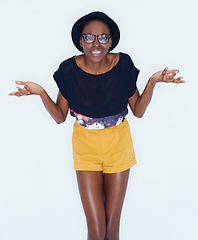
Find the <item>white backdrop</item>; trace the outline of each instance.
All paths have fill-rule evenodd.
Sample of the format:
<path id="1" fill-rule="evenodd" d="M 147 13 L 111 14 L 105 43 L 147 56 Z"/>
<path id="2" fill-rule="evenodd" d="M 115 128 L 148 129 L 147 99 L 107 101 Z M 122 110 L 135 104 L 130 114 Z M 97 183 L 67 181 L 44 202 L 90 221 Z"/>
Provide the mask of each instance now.
<path id="1" fill-rule="evenodd" d="M 164 1 L 156 0 L 124 0 L 120 1 L 110 0 L 91 1 L 43 0 L 2 0 L 0 4 L 1 43 L 0 47 L 1 69 L 0 73 L 1 89 L 0 99 L 1 105 L 1 119 L 0 130 L 1 134 L 0 169 L 0 240 L 43 240 L 86 239 L 86 222 L 78 191 L 76 177 L 73 168 L 72 149 L 71 145 L 72 127 L 75 119 L 68 115 L 66 122 L 58 126 L 45 110 L 38 96 L 31 96 L 18 98 L 8 96 L 9 92 L 15 91 L 15 80 L 33 81 L 43 86 L 55 101 L 58 90 L 52 76 L 60 62 L 74 55 L 80 54 L 72 44 L 70 33 L 73 23 L 81 16 L 95 10 L 104 11 L 117 22 L 121 30 L 121 38 L 120 43 L 114 52 L 127 52 L 132 58 L 135 64 L 141 70 L 138 81 L 138 87 L 141 93 L 149 77 L 155 72 L 161 70 L 165 67 L 172 68 L 179 68 L 186 84 L 157 84 L 151 103 L 142 119 L 134 118 L 130 112 L 127 116 L 131 129 L 138 163 L 132 168 L 122 214 L 120 240 L 176 240 L 198 240 L 198 233 L 196 229 L 198 221 L 198 194 L 197 189 L 198 177 L 197 134 L 198 110 L 197 55 L 198 51 L 197 16 L 198 4 L 196 0 L 168 0 Z"/>

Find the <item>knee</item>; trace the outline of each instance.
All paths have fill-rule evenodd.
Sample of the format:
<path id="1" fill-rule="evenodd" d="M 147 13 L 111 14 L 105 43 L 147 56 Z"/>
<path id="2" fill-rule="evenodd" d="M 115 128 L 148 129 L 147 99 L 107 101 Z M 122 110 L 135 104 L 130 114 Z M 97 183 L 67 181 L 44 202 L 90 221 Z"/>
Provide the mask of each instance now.
<path id="1" fill-rule="evenodd" d="M 88 236 L 88 240 L 104 240 L 105 238 L 105 233 L 103 232 L 97 232 L 93 233 L 90 233 Z"/>
<path id="2" fill-rule="evenodd" d="M 106 235 L 105 240 L 113 240 L 111 239 L 118 240 L 119 238 L 119 222 L 108 222 L 106 228 Z"/>
<path id="3" fill-rule="evenodd" d="M 96 227 L 92 227 L 92 228 L 88 230 L 88 240 L 104 240 L 105 238 L 106 230 L 105 226 L 98 226 Z"/>

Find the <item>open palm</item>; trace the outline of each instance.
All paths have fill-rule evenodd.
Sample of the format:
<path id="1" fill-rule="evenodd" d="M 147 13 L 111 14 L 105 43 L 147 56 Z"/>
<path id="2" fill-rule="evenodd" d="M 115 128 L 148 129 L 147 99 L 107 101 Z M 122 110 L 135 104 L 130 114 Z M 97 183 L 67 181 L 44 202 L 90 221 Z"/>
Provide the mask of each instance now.
<path id="1" fill-rule="evenodd" d="M 160 82 L 175 83 L 183 83 L 186 81 L 180 79 L 184 78 L 182 77 L 175 78 L 175 75 L 180 71 L 176 69 L 170 70 L 167 69 L 169 68 L 166 68 L 162 71 L 157 72 L 151 76 L 150 81 L 154 83 Z"/>
<path id="2" fill-rule="evenodd" d="M 23 88 L 19 88 L 21 87 L 17 86 L 18 91 L 10 93 L 9 95 L 12 96 L 13 96 L 13 95 L 18 97 L 22 96 L 31 95 L 39 95 L 43 94 L 44 90 L 41 86 L 33 82 L 27 82 L 19 81 L 14 82 L 19 85 L 23 85 Z"/>

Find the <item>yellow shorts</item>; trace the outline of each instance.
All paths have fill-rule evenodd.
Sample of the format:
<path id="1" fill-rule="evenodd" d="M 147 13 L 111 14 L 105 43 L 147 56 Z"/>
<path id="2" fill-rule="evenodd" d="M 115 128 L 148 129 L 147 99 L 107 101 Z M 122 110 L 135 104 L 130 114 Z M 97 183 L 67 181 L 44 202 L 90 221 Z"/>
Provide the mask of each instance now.
<path id="1" fill-rule="evenodd" d="M 113 173 L 125 171 L 137 163 L 135 157 L 132 139 L 129 125 L 126 119 L 118 125 L 103 129 L 95 129 L 93 130 L 87 129 L 81 126 L 76 122 L 74 123 L 73 128 L 72 143 L 73 151 L 74 169 L 77 171 L 83 170 L 86 171 L 102 171 L 105 173 Z"/>

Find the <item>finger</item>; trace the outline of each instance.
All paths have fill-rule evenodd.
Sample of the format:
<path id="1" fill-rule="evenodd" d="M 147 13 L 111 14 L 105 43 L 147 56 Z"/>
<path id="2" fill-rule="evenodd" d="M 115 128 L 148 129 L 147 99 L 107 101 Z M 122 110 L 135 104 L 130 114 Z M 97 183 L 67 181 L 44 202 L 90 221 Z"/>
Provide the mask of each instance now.
<path id="1" fill-rule="evenodd" d="M 16 89 L 17 87 L 18 91 L 22 93 L 22 89 L 21 88 L 17 86 Z"/>
<path id="2" fill-rule="evenodd" d="M 167 74 L 174 74 L 175 72 L 175 74 L 179 73 L 179 70 L 177 69 L 173 69 L 171 70 L 167 70 Z"/>
<path id="3" fill-rule="evenodd" d="M 13 96 L 17 94 L 19 92 L 17 91 L 18 92 L 13 92 L 8 94 L 9 96 Z"/>
<path id="4" fill-rule="evenodd" d="M 174 83 L 184 83 L 185 81 L 184 82 L 183 77 L 180 77 L 176 79 L 175 78 Z"/>
<path id="5" fill-rule="evenodd" d="M 22 81 L 15 81 L 16 84 L 21 85 L 26 85 L 26 82 Z"/>
<path id="6" fill-rule="evenodd" d="M 182 75 L 181 77 L 179 77 L 175 79 L 173 79 L 175 83 L 176 82 L 181 81 L 183 79 Z"/>
<path id="7" fill-rule="evenodd" d="M 167 72 L 168 70 L 167 66 L 162 72 L 163 77 Z"/>
<path id="8" fill-rule="evenodd" d="M 165 82 L 170 83 L 176 83 L 177 81 L 177 79 L 170 79 L 172 80 L 168 80 Z"/>
<path id="9" fill-rule="evenodd" d="M 13 93 L 11 94 L 18 97 L 23 95 L 19 92 L 15 92 Z"/>
<path id="10" fill-rule="evenodd" d="M 164 81 L 168 68 L 166 67 L 162 72 L 159 78 L 161 80 L 159 81 Z"/>
<path id="11" fill-rule="evenodd" d="M 185 83 L 185 81 L 183 80 L 180 80 L 172 82 L 177 84 L 181 83 Z"/>
<path id="12" fill-rule="evenodd" d="M 19 92 L 18 93 L 17 91 L 16 96 L 19 97 L 23 96 L 23 94 Z"/>
<path id="13" fill-rule="evenodd" d="M 17 93 L 16 96 L 18 97 L 25 96 L 23 94 L 19 93 Z"/>
<path id="14" fill-rule="evenodd" d="M 15 92 L 10 93 L 7 95 L 11 96 L 14 96 L 15 94 Z"/>
<path id="15" fill-rule="evenodd" d="M 21 94 L 26 95 L 28 95 L 28 92 L 26 90 L 22 89 L 21 88 L 17 86 L 17 88 Z"/>
<path id="16" fill-rule="evenodd" d="M 25 85 L 24 88 L 30 95 L 31 93 L 31 92 L 27 85 Z"/>
<path id="17" fill-rule="evenodd" d="M 175 75 L 178 73 L 176 72 L 175 72 L 171 74 L 168 74 L 169 78 L 168 80 L 170 80 L 174 79 Z"/>
<path id="18" fill-rule="evenodd" d="M 184 83 L 185 81 L 184 82 L 183 77 L 180 77 L 175 79 L 169 80 L 165 81 L 168 83 Z"/>

